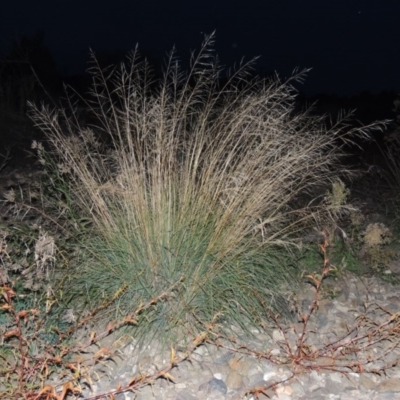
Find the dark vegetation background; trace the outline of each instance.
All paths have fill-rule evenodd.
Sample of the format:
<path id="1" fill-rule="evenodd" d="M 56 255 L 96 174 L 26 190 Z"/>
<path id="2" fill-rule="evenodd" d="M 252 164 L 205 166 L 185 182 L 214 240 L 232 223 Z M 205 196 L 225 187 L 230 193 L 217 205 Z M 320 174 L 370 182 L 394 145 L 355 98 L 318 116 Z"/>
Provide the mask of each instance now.
<path id="1" fill-rule="evenodd" d="M 3 5 L 0 19 L 0 154 L 11 148 L 11 153 L 20 156 L 37 135 L 26 116 L 27 101 L 61 102 L 63 83 L 70 85 L 80 93 L 85 93 L 90 83 L 89 77 L 85 72 L 89 58 L 89 48 L 93 49 L 100 63 L 104 66 L 121 62 L 127 53 L 138 43 L 141 53 L 153 66 L 157 75 L 161 73 L 165 56 L 174 46 L 183 66 L 188 67 L 191 50 L 199 49 L 204 36 L 216 30 L 216 49 L 222 64 L 229 67 L 239 63 L 243 57 L 248 60 L 259 55 L 254 72 L 263 77 L 278 73 L 282 79 L 290 76 L 295 68 L 312 68 L 305 83 L 299 86 L 298 106 L 300 110 L 308 105 L 315 104 L 315 113 L 325 113 L 334 118 L 342 110 L 356 109 L 356 118 L 364 124 L 380 119 L 394 119 L 393 103 L 400 91 L 400 47 L 397 30 L 400 2 L 393 0 L 363 0 L 307 1 L 287 0 L 277 2 L 250 0 L 246 2 L 224 0 L 195 2 L 179 1 L 170 2 L 152 1 L 65 1 L 51 2 L 42 0 L 37 2 L 20 1 Z M 376 148 L 368 143 L 361 156 L 371 162 L 377 153 Z"/>

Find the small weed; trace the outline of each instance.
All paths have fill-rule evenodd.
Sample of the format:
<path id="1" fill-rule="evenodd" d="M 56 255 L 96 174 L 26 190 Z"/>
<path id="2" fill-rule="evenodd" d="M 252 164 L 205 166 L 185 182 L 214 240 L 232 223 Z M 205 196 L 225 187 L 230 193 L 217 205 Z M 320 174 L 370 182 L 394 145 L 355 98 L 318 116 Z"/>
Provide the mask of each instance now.
<path id="1" fill-rule="evenodd" d="M 386 363 L 385 357 L 400 347 L 400 325 L 398 314 L 389 311 L 377 304 L 373 304 L 366 300 L 365 311 L 358 317 L 353 326 L 348 326 L 346 333 L 323 345 L 316 347 L 310 338 L 312 333 L 309 329 L 309 322 L 313 315 L 317 313 L 322 294 L 322 288 L 326 279 L 336 269 L 331 266 L 328 256 L 329 239 L 326 234 L 324 243 L 319 245 L 323 260 L 323 267 L 319 273 L 309 274 L 304 277 L 315 287 L 314 297 L 307 311 L 298 314 L 299 325 L 284 324 L 280 320 L 278 315 L 271 316 L 282 335 L 283 340 L 278 343 L 280 350 L 279 355 L 274 355 L 269 348 L 264 352 L 256 351 L 233 338 L 229 338 L 220 334 L 216 334 L 217 339 L 223 339 L 232 342 L 232 348 L 218 342 L 217 344 L 237 353 L 251 355 L 257 358 L 264 358 L 278 365 L 291 365 L 291 375 L 283 381 L 256 387 L 246 391 L 243 398 L 249 398 L 253 396 L 258 399 L 263 395 L 270 397 L 271 391 L 279 386 L 292 380 L 299 374 L 306 372 L 323 370 L 339 372 L 343 374 L 370 372 L 380 375 L 397 366 L 398 361 Z M 376 369 L 375 365 L 379 361 L 380 368 Z M 373 354 L 365 357 L 364 353 Z M 294 332 L 294 336 L 288 334 Z"/>

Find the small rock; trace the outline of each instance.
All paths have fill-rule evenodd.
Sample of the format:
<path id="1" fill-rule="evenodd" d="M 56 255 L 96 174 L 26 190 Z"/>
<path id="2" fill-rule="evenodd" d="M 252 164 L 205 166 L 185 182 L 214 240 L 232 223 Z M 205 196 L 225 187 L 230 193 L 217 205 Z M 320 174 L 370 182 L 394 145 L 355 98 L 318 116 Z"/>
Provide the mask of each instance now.
<path id="1" fill-rule="evenodd" d="M 216 359 L 215 363 L 218 364 L 225 364 L 231 360 L 235 356 L 231 353 L 227 353 L 223 355 Z"/>
<path id="2" fill-rule="evenodd" d="M 209 387 L 218 391 L 224 394 L 228 393 L 227 392 L 227 386 L 223 380 L 215 378 L 212 378 L 208 383 L 208 385 Z"/>
<path id="3" fill-rule="evenodd" d="M 339 382 L 332 380 L 330 377 L 326 379 L 326 389 L 331 393 L 335 393 L 333 394 L 339 393 L 344 390 L 343 383 L 344 382 Z"/>
<path id="4" fill-rule="evenodd" d="M 180 391 L 177 395 L 176 400 L 197 400 L 197 398 L 191 395 L 191 394 L 186 391 Z"/>
<path id="5" fill-rule="evenodd" d="M 277 387 L 276 392 L 278 394 L 284 394 L 289 395 L 289 396 L 293 394 L 293 390 L 291 386 L 287 385 L 283 386 L 281 386 Z"/>
<path id="6" fill-rule="evenodd" d="M 231 370 L 228 375 L 226 379 L 226 386 L 230 389 L 240 389 L 243 383 L 243 379 L 241 375 L 235 370 Z"/>
<path id="7" fill-rule="evenodd" d="M 277 396 L 278 400 L 291 400 L 291 396 L 285 393 L 277 393 Z"/>
<path id="8" fill-rule="evenodd" d="M 250 363 L 246 361 L 239 359 L 235 357 L 236 358 L 231 359 L 228 364 L 229 364 L 230 368 L 235 370 L 237 371 L 243 375 L 247 375 L 249 373 L 250 367 Z"/>
<path id="9" fill-rule="evenodd" d="M 378 385 L 376 389 L 377 390 L 380 392 L 400 392 L 400 378 L 391 378 L 385 380 Z"/>
<path id="10" fill-rule="evenodd" d="M 284 335 L 283 334 L 280 330 L 274 329 L 272 333 L 272 337 L 275 342 L 284 341 L 285 339 Z"/>
<path id="11" fill-rule="evenodd" d="M 179 383 L 175 383 L 175 389 L 186 389 L 187 386 L 186 383 L 182 382 L 177 382 Z"/>
<path id="12" fill-rule="evenodd" d="M 268 371 L 263 374 L 263 380 L 265 381 L 269 381 L 271 378 L 276 377 L 277 373 L 274 371 Z"/>
<path id="13" fill-rule="evenodd" d="M 281 354 L 280 349 L 274 348 L 276 349 L 271 350 L 270 354 L 274 356 L 276 356 L 280 354 L 280 352 Z"/>
<path id="14" fill-rule="evenodd" d="M 215 373 L 213 376 L 214 378 L 218 380 L 222 380 L 223 378 L 222 374 L 220 373 Z"/>

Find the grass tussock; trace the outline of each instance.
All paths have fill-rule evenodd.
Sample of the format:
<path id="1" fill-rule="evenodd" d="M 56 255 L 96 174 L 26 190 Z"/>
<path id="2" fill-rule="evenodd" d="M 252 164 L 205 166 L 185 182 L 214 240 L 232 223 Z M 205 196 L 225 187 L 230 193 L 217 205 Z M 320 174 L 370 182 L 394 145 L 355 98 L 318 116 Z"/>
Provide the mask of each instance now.
<path id="1" fill-rule="evenodd" d="M 325 186 L 347 171 L 339 163 L 343 145 L 355 134 L 364 134 L 365 130 L 352 130 L 339 122 L 328 129 L 321 118 L 312 117 L 308 112 L 295 114 L 295 94 L 291 82 L 303 79 L 303 72 L 282 83 L 278 78 L 269 80 L 251 78 L 251 63 L 242 65 L 221 84 L 222 70 L 212 49 L 213 35 L 207 37 L 199 53 L 192 55 L 189 72 L 182 72 L 174 53 L 168 58 L 163 78 L 156 82 L 148 66 L 135 49 L 127 62 L 112 70 L 101 70 L 93 56 L 93 87 L 84 104 L 93 124 L 82 125 L 74 113 L 74 102 L 70 100 L 70 110 L 33 107 L 33 119 L 46 133 L 60 174 L 69 182 L 69 206 L 90 221 L 90 227 L 80 241 L 79 259 L 68 268 L 64 300 L 75 314 L 105 304 L 109 318 L 123 317 L 142 304 L 166 292 L 165 300 L 147 309 L 138 319 L 136 334 L 162 333 L 172 337 L 182 327 L 195 334 L 203 320 L 209 322 L 218 311 L 224 320 L 241 324 L 255 323 L 265 316 L 265 306 L 285 311 L 284 284 L 295 284 L 282 250 L 321 212 L 329 212 L 329 204 L 311 209 L 293 207 L 300 196 L 316 187 Z"/>

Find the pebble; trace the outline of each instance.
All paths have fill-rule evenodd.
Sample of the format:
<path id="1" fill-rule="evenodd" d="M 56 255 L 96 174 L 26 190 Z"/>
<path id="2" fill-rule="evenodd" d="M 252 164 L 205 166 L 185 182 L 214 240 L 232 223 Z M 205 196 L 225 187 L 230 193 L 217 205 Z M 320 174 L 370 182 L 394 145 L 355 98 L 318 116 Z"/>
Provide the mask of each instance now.
<path id="1" fill-rule="evenodd" d="M 294 352 L 303 324 L 295 321 L 284 325 L 285 335 L 277 327 L 264 331 L 254 331 L 254 337 L 244 344 L 258 353 L 232 351 L 235 345 L 225 340 L 221 341 L 222 346 L 204 345 L 197 348 L 190 359 L 181 363 L 169 371 L 175 382 L 160 378 L 132 392 L 126 392 L 115 395 L 115 400 L 149 400 L 154 399 L 177 400 L 218 400 L 222 399 L 245 400 L 267 399 L 278 400 L 356 400 L 400 399 L 400 365 L 395 364 L 400 360 L 400 328 L 393 330 L 388 340 L 375 343 L 368 342 L 368 333 L 366 340 L 355 345 L 366 348 L 354 354 L 344 354 L 346 350 L 345 341 L 365 333 L 367 328 L 356 330 L 341 342 L 334 344 L 343 355 L 336 361 L 332 355 L 333 349 L 308 361 L 308 368 L 301 368 L 294 363 L 284 362 L 286 355 L 285 336 Z M 370 331 L 391 318 L 391 314 L 400 311 L 400 298 L 398 287 L 385 282 L 376 277 L 364 278 L 349 275 L 345 280 L 346 288 L 333 298 L 321 298 L 317 312 L 311 316 L 308 325 L 305 352 L 312 352 L 338 340 L 355 326 L 358 317 L 364 317 Z M 131 342 L 121 352 L 120 357 L 114 357 L 114 363 L 94 366 L 92 388 L 84 388 L 82 397 L 87 399 L 112 391 L 119 385 L 126 385 L 134 375 L 143 372 L 152 373 L 168 365 L 169 353 L 158 354 L 154 347 L 146 347 L 139 352 Z M 311 304 L 315 291 L 305 285 L 298 297 L 298 302 L 307 308 Z M 343 368 L 350 363 L 354 364 L 352 369 Z M 301 309 L 301 314 L 307 313 L 308 309 Z M 369 340 L 374 341 L 377 337 L 372 335 Z M 390 327 L 396 323 L 394 316 Z M 370 306 L 365 313 L 365 305 Z M 259 389 L 256 396 L 254 389 Z"/>

